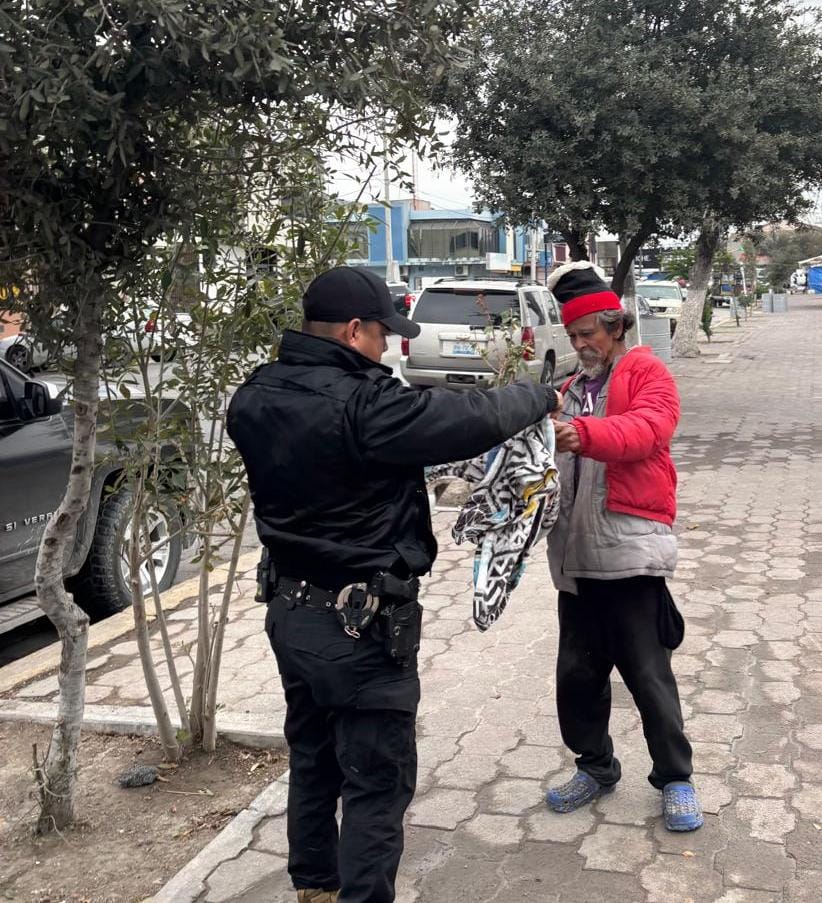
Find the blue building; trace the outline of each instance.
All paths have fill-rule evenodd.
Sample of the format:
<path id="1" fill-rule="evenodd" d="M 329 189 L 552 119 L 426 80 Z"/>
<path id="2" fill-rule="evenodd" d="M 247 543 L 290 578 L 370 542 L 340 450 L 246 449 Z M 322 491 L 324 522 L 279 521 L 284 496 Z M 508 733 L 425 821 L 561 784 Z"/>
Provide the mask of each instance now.
<path id="1" fill-rule="evenodd" d="M 484 278 L 491 274 L 519 274 L 523 258 L 515 256 L 525 240 L 517 242 L 517 232 L 512 237 L 506 229 L 498 225 L 493 215 L 465 210 L 434 210 L 421 201 L 392 200 L 390 209 L 393 259 L 398 265 L 401 279 L 409 284 L 412 290 L 418 290 L 429 282 L 441 277 Z M 368 206 L 366 219 L 349 225 L 349 238 L 355 243 L 356 251 L 346 262 L 353 266 L 366 266 L 385 278 L 387 269 L 386 240 L 386 216 L 389 210 L 384 204 L 375 203 Z"/>

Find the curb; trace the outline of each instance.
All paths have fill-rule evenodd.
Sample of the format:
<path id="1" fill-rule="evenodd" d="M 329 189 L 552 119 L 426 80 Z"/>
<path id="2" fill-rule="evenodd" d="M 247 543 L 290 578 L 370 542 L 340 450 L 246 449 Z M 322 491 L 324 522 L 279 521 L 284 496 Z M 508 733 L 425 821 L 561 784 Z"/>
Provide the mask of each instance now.
<path id="1" fill-rule="evenodd" d="M 50 645 L 21 659 L 0 668 L 0 693 L 4 693 L 49 671 L 56 670 L 60 663 L 60 642 L 56 641 Z M 89 650 L 120 637 L 134 629 L 133 613 L 129 608 L 91 626 L 89 630 L 88 645 Z M 172 611 L 199 593 L 199 577 L 195 576 L 168 589 L 161 597 L 164 611 Z M 239 557 L 237 569 L 238 575 L 254 567 L 259 559 L 259 552 L 249 552 Z M 228 572 L 228 564 L 214 568 L 212 574 L 213 586 L 217 585 L 220 578 L 225 578 Z M 146 598 L 145 602 L 149 624 L 155 617 L 153 598 Z"/>
<path id="2" fill-rule="evenodd" d="M 96 733 L 153 736 L 157 734 L 156 718 L 152 709 L 146 706 L 125 706 L 85 705 L 82 730 Z M 218 735 L 222 738 L 250 747 L 268 749 L 284 749 L 286 745 L 282 725 L 274 725 L 259 715 L 228 714 L 218 712 Z M 57 717 L 57 702 L 26 702 L 13 700 L 0 700 L 0 722 L 18 722 L 53 725 Z M 175 712 L 171 712 L 171 722 L 178 730 L 181 726 Z"/>
<path id="3" fill-rule="evenodd" d="M 208 878 L 224 862 L 235 859 L 248 849 L 253 842 L 255 830 L 263 819 L 284 815 L 287 809 L 289 771 L 286 771 L 256 797 L 248 807 L 237 814 L 219 834 L 177 873 L 153 896 L 146 899 L 143 903 L 194 903 L 207 889 Z"/>

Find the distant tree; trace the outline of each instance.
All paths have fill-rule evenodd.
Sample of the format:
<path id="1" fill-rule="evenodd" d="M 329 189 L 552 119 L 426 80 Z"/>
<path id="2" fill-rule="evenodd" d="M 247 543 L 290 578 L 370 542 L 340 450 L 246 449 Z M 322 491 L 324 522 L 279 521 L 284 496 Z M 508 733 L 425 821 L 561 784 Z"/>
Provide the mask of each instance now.
<path id="1" fill-rule="evenodd" d="M 4 111 L 0 133 L 0 285 L 25 273 L 33 290 L 25 300 L 28 318 L 47 335 L 54 302 L 59 302 L 77 354 L 73 375 L 74 435 L 73 464 L 66 496 L 44 532 L 35 579 L 40 604 L 58 628 L 62 643 L 59 713 L 48 752 L 41 769 L 41 830 L 62 827 L 73 820 L 77 746 L 83 711 L 87 618 L 63 590 L 63 556 L 90 495 L 104 329 L 123 311 L 123 288 L 160 238 L 187 237 L 204 206 L 216 206 L 223 215 L 247 215 L 236 203 L 264 156 L 274 160 L 304 148 L 326 151 L 358 147 L 361 162 L 372 159 L 371 147 L 361 140 L 373 121 L 391 148 L 398 141 L 416 143 L 435 132 L 426 108 L 431 88 L 453 58 L 451 46 L 468 10 L 467 0 L 411 0 L 399 6 L 374 4 L 368 0 L 326 0 L 320 14 L 315 3 L 278 4 L 269 0 L 202 0 L 195 4 L 162 0 L 0 0 L 0 102 Z"/>
<path id="2" fill-rule="evenodd" d="M 522 225 L 539 217 L 567 240 L 573 259 L 587 257 L 586 232 L 601 225 L 621 236 L 622 253 L 612 281 L 620 295 L 639 248 L 654 234 L 680 230 L 675 223 L 688 201 L 687 173 L 680 174 L 684 154 L 699 140 L 688 114 L 700 104 L 687 77 L 688 42 L 705 27 L 704 2 L 641 2 L 637 0 L 616 4 L 607 0 L 556 0 L 536 7 L 521 0 L 491 7 L 479 18 L 464 45 L 470 64 L 452 73 L 444 101 L 458 122 L 454 153 L 458 165 L 473 178 L 478 202 Z"/>
<path id="3" fill-rule="evenodd" d="M 771 259 L 766 270 L 768 282 L 777 289 L 789 283 L 791 275 L 798 267 L 799 261 L 822 255 L 822 230 L 811 227 L 800 227 L 791 232 L 774 232 L 771 236 L 764 238 L 760 250 Z"/>
<path id="4" fill-rule="evenodd" d="M 665 253 L 661 263 L 662 270 L 668 275 L 676 279 L 683 279 L 687 280 L 694 266 L 696 255 L 696 248 L 694 244 L 686 248 L 673 250 Z M 714 260 L 714 271 L 720 269 L 725 272 L 733 271 L 738 265 L 732 254 L 725 249 L 717 251 Z"/>
<path id="5" fill-rule="evenodd" d="M 611 284 L 620 294 L 636 253 L 650 235 L 699 233 L 689 296 L 674 342 L 678 354 L 696 354 L 696 335 L 715 254 L 731 224 L 745 227 L 758 220 L 796 216 L 803 206 L 805 188 L 820 178 L 822 147 L 816 137 L 822 132 L 822 69 L 817 35 L 797 24 L 795 3 L 766 0 L 584 0 L 556 0 L 536 7 L 514 0 L 481 14 L 465 44 L 470 62 L 451 77 L 443 100 L 458 122 L 454 159 L 474 179 L 478 201 L 521 225 L 539 217 L 568 240 L 573 258 L 587 256 L 581 236 L 599 224 L 620 235 L 623 254 Z"/>
<path id="6" fill-rule="evenodd" d="M 683 224 L 699 230 L 694 266 L 689 278 L 690 286 L 674 339 L 673 349 L 676 356 L 698 355 L 697 334 L 715 256 L 731 226 L 744 230 L 757 221 L 795 220 L 807 206 L 807 189 L 822 180 L 822 149 L 818 137 L 822 129 L 822 58 L 818 33 L 799 24 L 796 4 L 769 0 L 717 3 L 711 28 L 697 40 L 699 66 L 691 67 L 690 77 L 700 100 L 694 143 L 683 160 L 683 173 L 690 185 Z"/>

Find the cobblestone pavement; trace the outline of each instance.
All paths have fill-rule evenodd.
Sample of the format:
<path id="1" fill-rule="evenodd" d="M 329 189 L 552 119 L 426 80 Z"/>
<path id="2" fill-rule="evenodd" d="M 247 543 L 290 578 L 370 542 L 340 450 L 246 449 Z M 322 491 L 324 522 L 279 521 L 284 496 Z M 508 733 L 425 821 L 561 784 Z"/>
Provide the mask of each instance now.
<path id="1" fill-rule="evenodd" d="M 572 758 L 561 743 L 554 705 L 554 668 L 557 634 L 555 595 L 542 554 L 533 561 L 503 618 L 486 634 L 477 633 L 470 620 L 471 552 L 444 541 L 434 576 L 426 585 L 419 740 L 419 790 L 407 816 L 406 849 L 398 882 L 398 903 L 532 901 L 671 903 L 816 903 L 822 899 L 822 547 L 822 378 L 814 365 L 822 332 L 822 298 L 798 298 L 789 314 L 758 317 L 739 330 L 722 331 L 698 360 L 677 362 L 675 370 L 683 397 L 683 418 L 674 451 L 680 474 L 680 565 L 672 589 L 687 619 L 687 638 L 674 657 L 706 820 L 703 830 L 687 835 L 668 834 L 660 822 L 660 795 L 645 781 L 650 765 L 636 711 L 623 683 L 615 675 L 612 732 L 624 770 L 617 792 L 572 815 L 554 815 L 542 803 L 544 788 L 573 769 Z M 156 900 L 242 901 L 253 903 L 294 900 L 285 872 L 284 784 L 278 783 L 159 895 Z M 222 682 L 222 700 L 228 712 L 255 713 L 276 728 L 282 716 L 275 666 L 261 634 L 261 610 L 246 597 L 234 609 Z M 101 704 L 141 705 L 143 680 L 128 641 L 110 648 L 89 681 L 92 699 Z M 49 698 L 48 678 L 15 694 L 40 703 Z M 178 639 L 187 638 L 189 611 L 172 614 Z M 445 540 L 453 515 L 440 512 L 434 521 Z"/>

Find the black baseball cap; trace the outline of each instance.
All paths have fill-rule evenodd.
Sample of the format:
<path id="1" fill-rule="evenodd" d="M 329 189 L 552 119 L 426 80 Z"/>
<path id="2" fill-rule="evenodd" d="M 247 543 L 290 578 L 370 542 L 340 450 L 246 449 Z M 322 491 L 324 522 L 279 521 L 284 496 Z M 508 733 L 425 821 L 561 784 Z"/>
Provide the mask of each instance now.
<path id="1" fill-rule="evenodd" d="M 392 332 L 406 338 L 416 338 L 420 333 L 420 326 L 396 312 L 386 281 L 367 269 L 341 266 L 333 268 L 318 276 L 311 282 L 303 296 L 303 307 L 306 320 L 336 323 L 346 323 L 353 319 L 378 321 Z"/>

